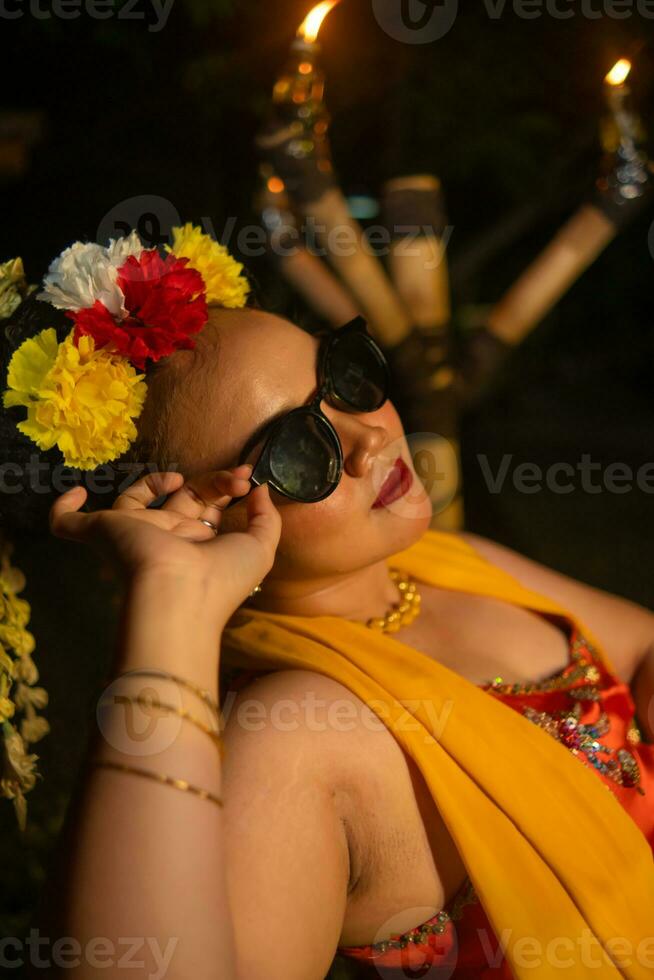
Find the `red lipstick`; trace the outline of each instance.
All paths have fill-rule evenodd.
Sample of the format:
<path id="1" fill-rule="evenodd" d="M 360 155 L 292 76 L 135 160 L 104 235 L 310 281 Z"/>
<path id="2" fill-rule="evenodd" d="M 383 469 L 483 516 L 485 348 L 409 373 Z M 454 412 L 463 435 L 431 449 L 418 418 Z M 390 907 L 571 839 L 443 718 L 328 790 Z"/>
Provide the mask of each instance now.
<path id="1" fill-rule="evenodd" d="M 376 509 L 387 506 L 407 493 L 413 482 L 413 475 L 403 459 L 398 458 L 395 462 L 390 472 L 386 478 L 381 488 L 379 495 L 372 505 L 372 509 Z"/>

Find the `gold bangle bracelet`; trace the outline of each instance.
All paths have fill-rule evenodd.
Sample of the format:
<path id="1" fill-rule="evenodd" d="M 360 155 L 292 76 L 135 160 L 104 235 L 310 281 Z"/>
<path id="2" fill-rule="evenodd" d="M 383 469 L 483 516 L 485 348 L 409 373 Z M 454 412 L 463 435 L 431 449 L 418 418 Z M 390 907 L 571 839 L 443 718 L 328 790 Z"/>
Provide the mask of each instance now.
<path id="1" fill-rule="evenodd" d="M 139 675 L 167 678 L 186 687 L 205 701 L 215 714 L 219 725 L 221 714 L 218 703 L 214 700 L 208 691 L 196 685 L 192 682 L 161 669 L 155 668 L 151 669 L 138 669 L 130 670 L 107 679 L 108 684 L 122 677 L 127 677 Z"/>
<path id="2" fill-rule="evenodd" d="M 208 791 L 190 784 L 186 780 L 179 779 L 160 773 L 106 760 L 93 759 L 89 762 L 91 766 L 110 768 L 116 770 L 140 775 L 153 780 L 193 794 L 214 803 L 222 808 L 224 805 L 221 799 Z"/>
<path id="3" fill-rule="evenodd" d="M 224 756 L 224 746 L 220 732 L 211 728 L 195 717 L 189 712 L 184 709 L 180 709 L 170 704 L 141 695 L 134 696 L 121 696 L 122 700 L 141 704 L 144 708 L 157 708 L 167 712 L 176 714 L 182 718 L 191 722 L 202 731 L 210 736 L 218 748 L 222 759 Z M 104 704 L 110 704 L 114 703 L 111 698 L 98 701 L 98 707 Z"/>

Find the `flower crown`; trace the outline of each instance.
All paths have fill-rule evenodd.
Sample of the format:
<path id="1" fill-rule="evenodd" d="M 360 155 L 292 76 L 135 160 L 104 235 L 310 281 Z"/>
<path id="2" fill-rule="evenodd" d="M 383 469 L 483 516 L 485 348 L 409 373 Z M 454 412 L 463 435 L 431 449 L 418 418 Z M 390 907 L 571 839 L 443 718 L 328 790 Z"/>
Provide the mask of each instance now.
<path id="1" fill-rule="evenodd" d="M 158 248 L 145 249 L 136 232 L 103 246 L 78 241 L 62 252 L 50 267 L 37 298 L 64 312 L 74 326 L 61 343 L 53 326 L 25 340 L 10 358 L 3 406 L 27 408 L 27 418 L 16 426 L 44 452 L 58 446 L 66 465 L 86 471 L 121 457 L 138 435 L 134 421 L 141 415 L 147 392 L 144 370 L 149 362 L 156 362 L 178 350 L 194 348 L 194 336 L 207 324 L 209 304 L 237 309 L 245 306 L 249 289 L 242 267 L 224 247 L 190 223 L 172 229 L 173 243 L 162 253 Z M 0 318 L 10 316 L 28 291 L 19 258 L 0 267 Z"/>

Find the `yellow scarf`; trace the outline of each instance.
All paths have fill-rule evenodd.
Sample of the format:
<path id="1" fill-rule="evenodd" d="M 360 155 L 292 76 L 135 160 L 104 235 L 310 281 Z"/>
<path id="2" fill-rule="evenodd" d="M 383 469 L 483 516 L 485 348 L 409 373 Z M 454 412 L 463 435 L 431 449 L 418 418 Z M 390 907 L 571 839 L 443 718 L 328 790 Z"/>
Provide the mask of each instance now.
<path id="1" fill-rule="evenodd" d="M 654 915 L 654 861 L 645 836 L 601 779 L 549 734 L 457 673 L 401 642 L 401 634 L 376 633 L 363 624 L 332 616 L 302 617 L 267 613 L 243 608 L 223 635 L 223 655 L 227 662 L 254 669 L 309 669 L 338 680 L 376 712 L 419 768 L 463 860 L 476 891 L 516 978 L 561 978 L 651 977 L 654 942 Z M 388 558 L 386 564 L 406 569 L 417 580 L 438 587 L 488 596 L 571 621 L 599 649 L 598 643 L 586 627 L 556 603 L 525 588 L 454 535 L 428 530 L 414 546 Z M 405 706 L 417 721 L 408 725 Z"/>

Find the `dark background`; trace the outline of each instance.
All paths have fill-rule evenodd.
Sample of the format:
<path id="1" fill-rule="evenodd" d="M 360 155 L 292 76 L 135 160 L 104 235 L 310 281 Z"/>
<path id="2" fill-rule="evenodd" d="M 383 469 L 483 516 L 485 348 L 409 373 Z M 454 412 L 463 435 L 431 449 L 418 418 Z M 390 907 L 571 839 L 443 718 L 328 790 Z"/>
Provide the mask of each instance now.
<path id="1" fill-rule="evenodd" d="M 619 55 L 634 54 L 633 91 L 646 123 L 654 116 L 654 20 L 585 18 L 578 11 L 571 20 L 521 19 L 507 9 L 498 20 L 490 19 L 482 3 L 466 4 L 446 38 L 422 47 L 392 41 L 375 22 L 369 0 L 343 0 L 322 31 L 335 161 L 345 193 L 376 193 L 384 178 L 405 173 L 436 172 L 444 180 L 453 232 L 449 250 L 459 331 L 502 293 L 591 189 L 598 169 L 603 76 Z M 38 112 L 42 128 L 23 169 L 0 183 L 0 260 L 22 254 L 30 281 L 39 281 L 52 258 L 75 239 L 95 240 L 103 218 L 127 198 L 156 194 L 170 201 L 184 221 L 210 217 L 219 235 L 230 215 L 242 226 L 258 219 L 251 206 L 258 164 L 252 141 L 266 111 L 274 78 L 284 61 L 295 29 L 311 4 L 301 0 L 176 0 L 166 27 L 149 33 L 146 21 L 76 19 L 0 19 L 0 113 Z M 494 471 L 504 453 L 513 454 L 513 463 L 579 462 L 584 453 L 604 466 L 617 461 L 635 468 L 654 460 L 652 273 L 648 236 L 654 210 L 652 206 L 625 230 L 508 363 L 485 398 L 464 420 L 467 526 L 569 574 L 654 608 L 652 495 L 635 488 L 621 494 L 584 492 L 523 494 L 508 482 L 500 495 L 491 494 L 481 477 L 477 454 L 486 454 Z M 115 621 L 112 585 L 100 580 L 94 558 L 71 545 L 19 536 L 15 561 L 27 574 L 41 682 L 50 693 L 50 734 L 36 746 L 44 779 L 28 797 L 28 829 L 20 836 L 10 803 L 0 806 L 1 935 L 20 935 L 27 925 L 84 748 L 90 694 L 110 660 Z M 248 261 L 261 304 L 310 326 L 310 312 L 287 290 L 266 260 Z M 522 233 L 506 234 L 518 216 Z"/>

